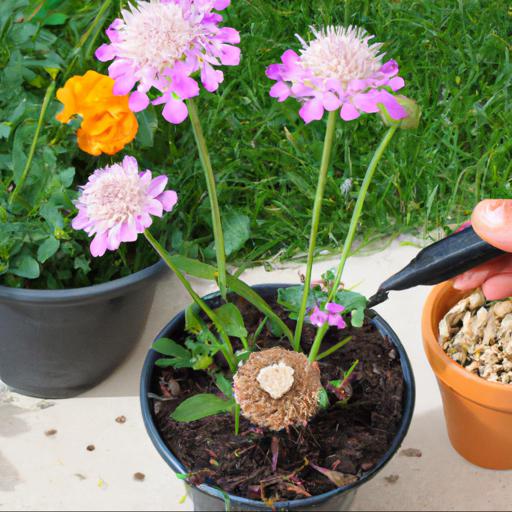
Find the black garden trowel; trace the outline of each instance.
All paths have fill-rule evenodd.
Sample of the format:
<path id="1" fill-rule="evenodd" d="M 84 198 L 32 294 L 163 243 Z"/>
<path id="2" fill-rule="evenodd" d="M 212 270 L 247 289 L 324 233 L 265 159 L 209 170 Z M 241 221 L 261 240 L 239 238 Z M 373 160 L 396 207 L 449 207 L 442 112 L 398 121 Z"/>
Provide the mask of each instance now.
<path id="1" fill-rule="evenodd" d="M 500 256 L 505 252 L 494 247 L 483 240 L 478 236 L 472 227 L 468 227 L 441 240 L 425 248 L 405 267 L 382 283 L 376 294 L 371 297 L 368 302 L 368 308 L 373 307 L 387 300 L 390 291 L 408 289 L 420 285 L 434 285 L 453 278 L 462 273 Z"/>

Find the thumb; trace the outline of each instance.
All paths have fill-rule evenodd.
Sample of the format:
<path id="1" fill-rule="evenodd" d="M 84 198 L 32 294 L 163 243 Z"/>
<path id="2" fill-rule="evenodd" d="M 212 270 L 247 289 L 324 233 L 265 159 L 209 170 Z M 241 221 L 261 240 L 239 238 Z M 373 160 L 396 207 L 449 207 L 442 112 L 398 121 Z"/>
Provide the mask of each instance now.
<path id="1" fill-rule="evenodd" d="M 481 202 L 475 207 L 472 217 L 472 225 L 478 235 L 487 242 L 500 249 L 508 252 L 512 252 L 512 200 L 502 199 L 494 199 L 492 200 L 485 200 Z"/>

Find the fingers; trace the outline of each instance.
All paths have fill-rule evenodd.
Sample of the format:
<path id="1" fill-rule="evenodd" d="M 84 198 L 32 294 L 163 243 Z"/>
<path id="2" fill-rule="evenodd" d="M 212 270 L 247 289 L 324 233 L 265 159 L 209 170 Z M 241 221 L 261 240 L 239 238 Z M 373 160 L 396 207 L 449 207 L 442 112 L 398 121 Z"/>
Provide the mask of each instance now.
<path id="1" fill-rule="evenodd" d="M 512 275 L 512 255 L 504 255 L 489 262 L 481 265 L 464 273 L 456 278 L 453 283 L 454 288 L 462 291 L 475 289 L 483 285 L 489 280 L 494 279 L 489 289 L 489 293 L 494 293 L 496 286 L 496 280 L 500 279 L 502 274 L 508 275 Z M 488 299 L 493 300 L 497 299 L 489 297 L 484 288 L 484 293 Z"/>
<path id="2" fill-rule="evenodd" d="M 493 200 L 485 200 L 479 203 L 473 211 L 472 220 L 473 227 L 478 235 L 487 242 L 505 251 L 512 252 L 512 200 L 499 199 Z"/>
<path id="3" fill-rule="evenodd" d="M 512 273 L 505 273 L 498 275 L 494 276 L 485 281 L 482 288 L 484 294 L 488 300 L 497 300 L 506 298 L 512 296 Z"/>

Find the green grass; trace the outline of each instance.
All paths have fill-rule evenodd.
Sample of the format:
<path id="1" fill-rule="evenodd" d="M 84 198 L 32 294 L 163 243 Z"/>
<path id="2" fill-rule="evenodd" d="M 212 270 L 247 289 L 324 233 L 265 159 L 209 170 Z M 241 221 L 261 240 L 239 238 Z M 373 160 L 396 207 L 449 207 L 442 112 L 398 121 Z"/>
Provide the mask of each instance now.
<path id="1" fill-rule="evenodd" d="M 512 130 L 510 100 L 511 68 L 509 35 L 512 19 L 507 3 L 502 1 L 350 1 L 329 0 L 310 2 L 295 0 L 272 2 L 264 0 L 236 0 L 227 12 L 227 24 L 239 28 L 242 35 L 243 62 L 238 69 L 226 69 L 226 78 L 218 95 L 203 94 L 200 101 L 214 165 L 218 178 L 221 205 L 240 208 L 251 217 L 252 238 L 237 259 L 262 260 L 276 254 L 286 258 L 306 249 L 324 128 L 323 121 L 307 126 L 297 117 L 298 104 L 292 99 L 281 105 L 267 95 L 271 82 L 263 75 L 267 64 L 277 62 L 284 49 L 299 47 L 294 33 L 307 34 L 309 25 L 350 23 L 362 25 L 384 42 L 388 56 L 397 60 L 407 84 L 403 93 L 417 100 L 423 112 L 420 129 L 399 133 L 382 161 L 368 198 L 360 232 L 365 238 L 426 229 L 462 221 L 482 197 L 510 196 Z M 385 129 L 376 116 L 367 116 L 358 121 L 338 124 L 334 159 L 326 192 L 319 246 L 338 248 L 342 243 L 364 170 Z M 201 174 L 187 126 L 175 129 L 176 144 L 168 158 L 174 183 L 181 193 L 180 220 L 188 239 L 205 235 L 204 225 L 198 219 L 208 219 Z M 347 177 L 353 180 L 353 189 L 346 197 L 339 189 Z"/>
<path id="2" fill-rule="evenodd" d="M 217 94 L 202 93 L 198 101 L 217 177 L 221 208 L 225 216 L 231 211 L 248 215 L 252 234 L 246 244 L 231 256 L 233 262 L 262 262 L 272 257 L 289 258 L 306 251 L 325 122 L 318 122 L 305 126 L 298 116 L 299 103 L 290 99 L 281 105 L 267 95 L 272 83 L 265 75 L 265 69 L 288 48 L 299 49 L 296 32 L 307 38 L 310 25 L 355 24 L 363 26 L 381 41 L 389 58 L 397 59 L 407 86 L 402 92 L 417 101 L 423 112 L 419 130 L 399 132 L 383 158 L 368 197 L 359 232 L 364 241 L 404 232 L 423 231 L 464 220 L 481 197 L 510 197 L 512 133 L 510 89 L 512 74 L 509 33 L 512 25 L 512 10 L 504 0 L 393 0 L 234 0 L 225 13 L 225 24 L 241 31 L 242 64 L 236 68 L 225 68 L 225 80 Z M 124 151 L 135 154 L 142 164 L 155 171 L 167 173 L 181 200 L 175 214 L 159 224 L 161 238 L 180 252 L 212 259 L 209 205 L 205 185 L 189 122 L 175 127 L 164 122 L 158 111 L 145 114 L 159 123 L 154 139 L 143 133 Z M 378 116 L 365 116 L 351 123 L 338 122 L 333 162 L 329 174 L 318 248 L 340 250 L 365 168 L 385 130 Z M 46 28 L 59 37 L 59 54 L 72 51 L 104 2 L 95 0 L 74 9 L 75 0 L 60 3 L 52 0 L 59 10 L 69 8 L 65 24 Z M 76 186 L 96 167 L 121 157 L 93 159 L 77 150 L 72 130 L 60 126 L 52 118 L 60 103 L 52 101 L 41 140 L 51 140 L 55 133 L 77 171 Z M 92 52 L 105 38 L 99 25 L 78 52 L 72 73 L 81 74 L 90 68 L 105 72 L 107 66 L 92 59 Z M 49 80 L 45 72 L 24 87 L 31 98 L 42 98 Z M 114 0 L 107 17 L 112 20 L 125 0 Z M 347 195 L 339 187 L 349 178 L 354 185 Z M 0 168 L 9 169 L 7 154 L 0 163 Z M 35 119 L 39 108 L 35 101 L 32 114 Z M 36 49 L 39 33 L 33 35 Z M 10 56 L 0 54 L 5 63 Z"/>

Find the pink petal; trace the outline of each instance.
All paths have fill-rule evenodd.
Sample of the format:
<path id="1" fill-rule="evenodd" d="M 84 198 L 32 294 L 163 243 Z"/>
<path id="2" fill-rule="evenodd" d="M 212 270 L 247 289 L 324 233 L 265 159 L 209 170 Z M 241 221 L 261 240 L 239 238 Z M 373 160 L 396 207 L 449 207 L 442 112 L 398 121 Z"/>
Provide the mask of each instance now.
<path id="1" fill-rule="evenodd" d="M 148 189 L 147 190 L 148 195 L 154 198 L 158 196 L 164 191 L 168 181 L 168 177 L 163 175 L 157 177 L 152 180 Z"/>
<path id="2" fill-rule="evenodd" d="M 307 124 L 315 120 L 320 120 L 323 116 L 324 112 L 324 108 L 321 101 L 315 98 L 314 99 L 307 101 L 302 107 L 299 112 L 299 114 L 306 124 Z"/>
<path id="3" fill-rule="evenodd" d="M 221 11 L 222 10 L 223 10 L 229 6 L 231 0 L 215 0 L 213 7 L 213 9 Z"/>
<path id="4" fill-rule="evenodd" d="M 378 97 L 378 103 L 382 104 L 386 109 L 391 118 L 395 120 L 405 119 L 408 115 L 406 110 L 403 106 L 399 104 L 395 97 L 387 91 L 380 91 Z"/>
<path id="5" fill-rule="evenodd" d="M 238 47 L 225 44 L 223 44 L 220 49 L 221 51 L 220 59 L 223 65 L 227 65 L 234 66 L 239 65 L 240 61 L 241 50 Z"/>
<path id="6" fill-rule="evenodd" d="M 116 43 L 116 42 L 120 42 L 122 39 L 118 31 L 119 28 L 124 25 L 124 21 L 118 18 L 116 18 L 107 29 L 106 32 L 107 37 L 109 38 L 111 42 Z"/>
<path id="7" fill-rule="evenodd" d="M 176 204 L 178 200 L 178 194 L 174 191 L 170 190 L 164 192 L 155 199 L 161 202 L 163 207 L 164 211 L 168 212 L 172 211 L 173 208 Z"/>
<path id="8" fill-rule="evenodd" d="M 131 168 L 138 169 L 138 164 L 137 160 L 134 157 L 127 155 L 123 158 L 122 165 L 125 168 Z"/>
<path id="9" fill-rule="evenodd" d="M 114 79 L 116 79 L 122 76 L 133 72 L 132 65 L 129 61 L 121 59 L 117 59 L 108 67 L 109 76 Z"/>
<path id="10" fill-rule="evenodd" d="M 220 40 L 226 43 L 235 44 L 240 44 L 240 35 L 238 31 L 230 27 L 222 27 L 216 36 L 216 39 Z"/>
<path id="11" fill-rule="evenodd" d="M 92 241 L 90 247 L 91 255 L 94 257 L 100 257 L 104 255 L 107 249 L 107 232 L 98 233 Z"/>
<path id="12" fill-rule="evenodd" d="M 299 60 L 300 60 L 299 56 L 295 51 L 291 50 L 286 50 L 283 54 L 281 58 L 283 63 L 286 67 L 291 68 L 289 67 L 294 67 Z"/>
<path id="13" fill-rule="evenodd" d="M 116 225 L 108 231 L 107 242 L 107 248 L 112 251 L 114 251 L 118 249 L 121 243 L 121 225 Z"/>
<path id="14" fill-rule="evenodd" d="M 355 119 L 359 117 L 360 115 L 359 111 L 350 103 L 347 102 L 343 104 L 343 105 L 340 112 L 340 117 L 345 121 L 350 121 Z"/>
<path id="15" fill-rule="evenodd" d="M 183 101 L 171 98 L 166 104 L 162 112 L 164 118 L 169 122 L 173 124 L 180 124 L 187 118 L 188 114 L 188 110 L 186 105 Z"/>
<path id="16" fill-rule="evenodd" d="M 341 103 L 342 104 L 340 99 L 334 94 L 330 92 L 325 92 L 322 98 L 322 102 L 324 109 L 330 112 L 330 111 L 334 111 L 341 107 Z"/>
<path id="17" fill-rule="evenodd" d="M 99 61 L 104 62 L 114 59 L 116 55 L 115 49 L 111 45 L 107 44 L 103 44 L 96 50 L 95 55 L 95 56 Z"/>
<path id="18" fill-rule="evenodd" d="M 163 213 L 163 206 L 161 202 L 156 199 L 151 199 L 147 207 L 147 212 L 152 215 L 159 217 L 162 217 Z"/>
<path id="19" fill-rule="evenodd" d="M 399 70 L 398 63 L 394 60 L 392 59 L 383 64 L 379 71 L 384 74 L 388 75 L 389 76 L 393 76 L 397 74 Z"/>
<path id="20" fill-rule="evenodd" d="M 289 86 L 284 82 L 280 81 L 275 84 L 270 90 L 270 96 L 277 99 L 281 102 L 285 101 L 290 95 L 291 91 Z"/>
<path id="21" fill-rule="evenodd" d="M 180 66 L 176 65 L 173 71 L 171 89 L 174 92 L 182 99 L 188 99 L 199 95 L 199 86 L 195 80 L 191 78 L 186 74 L 189 70 L 181 70 Z"/>
<path id="22" fill-rule="evenodd" d="M 370 91 L 370 92 L 362 94 L 355 95 L 353 98 L 353 102 L 357 109 L 366 113 L 375 113 L 379 112 L 379 108 L 377 104 L 379 100 L 380 94 L 374 91 Z"/>
<path id="23" fill-rule="evenodd" d="M 403 78 L 397 76 L 392 78 L 388 81 L 387 85 L 390 86 L 393 91 L 397 91 L 405 86 L 405 82 Z"/>
<path id="24" fill-rule="evenodd" d="M 217 90 L 219 85 L 223 80 L 224 77 L 222 72 L 218 70 L 213 69 L 210 65 L 205 63 L 202 67 L 201 72 L 201 80 L 206 90 L 213 92 Z"/>
<path id="25" fill-rule="evenodd" d="M 136 83 L 136 78 L 131 74 L 126 74 L 121 76 L 115 79 L 115 83 L 113 89 L 113 94 L 120 96 L 128 94 Z"/>
<path id="26" fill-rule="evenodd" d="M 337 314 L 343 312 L 345 309 L 345 307 L 336 303 L 327 303 L 326 308 L 326 310 L 330 312 L 330 313 Z"/>
<path id="27" fill-rule="evenodd" d="M 279 64 L 271 64 L 266 68 L 266 72 L 265 72 L 267 77 L 273 80 L 277 80 L 281 78 L 281 65 Z"/>
<path id="28" fill-rule="evenodd" d="M 133 242 L 137 240 L 138 234 L 136 228 L 135 222 L 133 218 L 131 218 L 121 226 L 120 237 L 122 242 Z"/>
<path id="29" fill-rule="evenodd" d="M 149 97 L 144 93 L 138 91 L 134 91 L 130 96 L 129 101 L 129 108 L 134 112 L 139 112 L 147 108 L 149 104 Z"/>
<path id="30" fill-rule="evenodd" d="M 80 230 L 83 229 L 89 225 L 90 221 L 90 220 L 87 215 L 84 211 L 79 211 L 78 215 L 72 220 L 72 228 L 76 230 Z"/>

